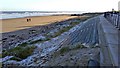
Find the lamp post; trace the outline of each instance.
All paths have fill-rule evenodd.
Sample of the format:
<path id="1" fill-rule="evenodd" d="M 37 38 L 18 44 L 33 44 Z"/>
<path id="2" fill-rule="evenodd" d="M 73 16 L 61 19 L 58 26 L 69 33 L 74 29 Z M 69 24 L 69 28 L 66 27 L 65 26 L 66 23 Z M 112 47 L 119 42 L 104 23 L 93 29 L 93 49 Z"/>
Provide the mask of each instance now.
<path id="1" fill-rule="evenodd" d="M 120 13 L 120 0 L 118 3 L 118 10 Z"/>

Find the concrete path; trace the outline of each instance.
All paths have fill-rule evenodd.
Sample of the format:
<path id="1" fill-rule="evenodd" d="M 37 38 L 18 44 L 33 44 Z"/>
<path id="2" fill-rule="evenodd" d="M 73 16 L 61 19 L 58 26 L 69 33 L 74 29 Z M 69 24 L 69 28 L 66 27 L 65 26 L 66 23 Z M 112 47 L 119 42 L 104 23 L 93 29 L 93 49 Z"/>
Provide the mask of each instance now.
<path id="1" fill-rule="evenodd" d="M 99 37 L 100 39 L 99 40 L 101 47 L 101 54 L 100 52 L 101 56 L 101 65 L 106 66 L 118 66 L 118 45 L 120 45 L 118 42 L 118 38 L 120 38 L 118 36 L 120 35 L 119 30 L 118 30 L 109 22 L 105 19 L 103 15 L 99 16 L 100 18 L 100 23 L 98 25 Z"/>

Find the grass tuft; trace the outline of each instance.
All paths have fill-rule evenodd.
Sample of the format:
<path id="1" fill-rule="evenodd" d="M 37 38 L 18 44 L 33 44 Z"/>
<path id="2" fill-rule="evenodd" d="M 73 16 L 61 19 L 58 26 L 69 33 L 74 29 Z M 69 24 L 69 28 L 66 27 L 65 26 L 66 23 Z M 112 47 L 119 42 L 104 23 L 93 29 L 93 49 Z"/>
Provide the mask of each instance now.
<path id="1" fill-rule="evenodd" d="M 79 44 L 77 45 L 72 49 L 75 50 L 82 48 L 87 48 L 83 45 Z"/>
<path id="2" fill-rule="evenodd" d="M 35 44 L 39 42 L 42 42 L 50 40 L 50 38 L 47 38 L 43 40 L 41 39 L 36 40 L 29 43 L 30 44 Z"/>
<path id="3" fill-rule="evenodd" d="M 30 42 L 30 44 L 34 44 L 42 41 L 44 40 L 40 39 L 38 40 L 37 40 Z"/>
<path id="4" fill-rule="evenodd" d="M 50 37 L 52 38 L 56 37 L 69 30 L 71 30 L 69 29 L 73 27 L 74 26 L 70 26 L 66 27 L 62 29 L 58 32 L 57 32 L 52 36 Z"/>
<path id="5" fill-rule="evenodd" d="M 25 41 L 24 43 L 17 45 L 20 46 L 24 47 L 28 45 L 27 41 L 26 43 Z"/>
<path id="6" fill-rule="evenodd" d="M 80 23 L 81 22 L 71 22 L 70 25 L 74 26 Z"/>
<path id="7" fill-rule="evenodd" d="M 18 46 L 14 48 L 3 52 L 2 55 L 2 57 L 8 56 L 12 56 L 17 57 L 17 58 L 13 58 L 11 59 L 16 59 L 17 60 L 24 59 L 31 55 L 36 47 L 34 46 L 24 46 L 26 47 L 20 46 Z M 19 58 L 20 58 L 21 59 L 17 59 Z"/>
<path id="8" fill-rule="evenodd" d="M 73 50 L 78 50 L 79 49 L 86 48 L 84 45 L 80 44 L 74 44 L 76 45 L 71 45 L 66 47 L 62 47 L 59 51 L 55 52 L 53 56 L 56 57 L 60 55 L 64 55 L 63 54 Z M 73 46 L 75 47 L 70 47 Z"/>
<path id="9" fill-rule="evenodd" d="M 35 46 L 29 46 L 25 48 L 24 47 L 21 51 L 20 49 L 20 53 L 19 51 L 18 54 L 15 56 L 20 58 L 23 59 L 24 59 L 31 55 L 35 48 Z"/>
<path id="10" fill-rule="evenodd" d="M 62 48 L 61 48 L 59 52 L 61 53 L 59 54 L 62 54 L 66 52 L 70 51 L 69 47 L 64 47 Z"/>

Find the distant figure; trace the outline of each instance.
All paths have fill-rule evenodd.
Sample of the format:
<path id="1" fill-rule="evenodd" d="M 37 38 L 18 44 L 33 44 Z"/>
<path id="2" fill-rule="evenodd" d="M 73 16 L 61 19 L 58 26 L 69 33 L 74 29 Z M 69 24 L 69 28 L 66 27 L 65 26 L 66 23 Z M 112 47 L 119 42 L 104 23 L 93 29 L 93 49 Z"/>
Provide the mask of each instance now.
<path id="1" fill-rule="evenodd" d="M 107 13 L 106 11 L 104 14 L 104 17 L 106 17 Z"/>
<path id="2" fill-rule="evenodd" d="M 27 17 L 27 22 L 29 22 L 29 19 Z"/>
<path id="3" fill-rule="evenodd" d="M 113 12 L 116 10 L 112 9 L 112 13 Z"/>
<path id="4" fill-rule="evenodd" d="M 29 20 L 30 21 L 31 21 L 30 17 Z"/>
<path id="5" fill-rule="evenodd" d="M 30 22 L 32 20 L 29 18 L 27 18 L 27 22 Z"/>

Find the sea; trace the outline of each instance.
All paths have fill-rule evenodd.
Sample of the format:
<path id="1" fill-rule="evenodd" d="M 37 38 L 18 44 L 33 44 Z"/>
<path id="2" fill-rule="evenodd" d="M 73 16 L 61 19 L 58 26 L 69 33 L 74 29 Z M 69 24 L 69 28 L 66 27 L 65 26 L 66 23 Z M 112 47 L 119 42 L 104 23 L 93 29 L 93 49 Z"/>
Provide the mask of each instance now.
<path id="1" fill-rule="evenodd" d="M 7 19 L 18 18 L 22 18 L 32 16 L 44 16 L 55 15 L 68 14 L 81 14 L 84 12 L 78 11 L 0 11 L 0 19 Z"/>

